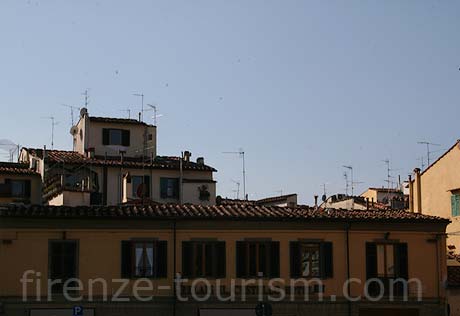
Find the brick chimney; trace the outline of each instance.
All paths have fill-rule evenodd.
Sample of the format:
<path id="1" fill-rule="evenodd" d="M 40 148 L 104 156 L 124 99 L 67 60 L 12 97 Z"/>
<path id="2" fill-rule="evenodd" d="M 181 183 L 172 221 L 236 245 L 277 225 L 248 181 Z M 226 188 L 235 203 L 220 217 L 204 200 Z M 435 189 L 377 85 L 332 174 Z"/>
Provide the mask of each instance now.
<path id="1" fill-rule="evenodd" d="M 421 193 L 422 195 L 421 186 L 421 169 L 417 168 L 414 169 L 415 176 L 415 180 L 417 195 L 417 211 L 418 213 L 422 213 L 422 198 Z"/>

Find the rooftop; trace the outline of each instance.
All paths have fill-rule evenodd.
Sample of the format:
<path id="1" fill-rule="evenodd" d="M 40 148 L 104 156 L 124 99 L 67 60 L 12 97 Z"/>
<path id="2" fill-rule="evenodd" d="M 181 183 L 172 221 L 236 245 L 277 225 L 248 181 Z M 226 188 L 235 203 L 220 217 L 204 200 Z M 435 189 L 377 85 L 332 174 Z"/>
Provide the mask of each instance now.
<path id="1" fill-rule="evenodd" d="M 131 219 L 151 219 L 155 220 L 168 219 L 231 220 L 264 221 L 280 221 L 315 222 L 321 221 L 350 222 L 408 223 L 438 223 L 449 224 L 448 219 L 416 213 L 401 211 L 353 211 L 332 209 L 302 208 L 251 206 L 229 205 L 209 206 L 186 204 L 149 204 L 151 205 L 99 206 L 71 207 L 65 206 L 43 206 L 33 205 L 29 206 L 17 205 L 10 205 L 0 206 L 0 217 L 21 218 L 70 218 Z"/>
<path id="2" fill-rule="evenodd" d="M 89 118 L 91 122 L 109 123 L 124 124 L 140 125 L 145 126 L 154 126 L 152 125 L 148 125 L 147 123 L 134 119 L 119 118 L 103 117 L 97 117 L 91 116 Z"/>
<path id="3" fill-rule="evenodd" d="M 96 156 L 93 158 L 86 157 L 78 152 L 57 150 L 46 150 L 46 161 L 49 163 L 62 163 L 80 165 L 105 166 L 129 168 L 167 169 L 171 169 L 176 170 L 180 168 L 180 157 L 157 156 L 152 162 L 150 158 L 141 159 L 141 157 L 135 158 L 129 157 L 125 157 L 121 161 L 121 157 L 107 156 Z M 184 161 L 183 166 L 183 170 L 208 171 L 215 171 L 217 170 L 207 165 Z M 33 156 L 43 159 L 43 149 L 25 148 L 26 151 Z"/>
<path id="4" fill-rule="evenodd" d="M 5 162 L 0 162 L 0 174 L 22 175 L 39 175 L 38 173 L 31 169 L 30 169 L 28 164 L 17 163 Z"/>

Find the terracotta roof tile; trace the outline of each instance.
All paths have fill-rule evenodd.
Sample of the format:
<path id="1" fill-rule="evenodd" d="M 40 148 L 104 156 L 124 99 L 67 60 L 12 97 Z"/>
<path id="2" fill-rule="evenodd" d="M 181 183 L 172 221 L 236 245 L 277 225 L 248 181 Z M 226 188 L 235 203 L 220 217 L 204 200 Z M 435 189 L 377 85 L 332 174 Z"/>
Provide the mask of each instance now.
<path id="1" fill-rule="evenodd" d="M 118 118 L 102 117 L 97 117 L 91 116 L 89 118 L 91 122 L 111 123 L 122 124 L 129 124 L 147 126 L 153 126 L 135 119 Z"/>
<path id="2" fill-rule="evenodd" d="M 105 157 L 97 156 L 93 158 L 86 157 L 78 152 L 57 150 L 47 150 L 45 159 L 49 163 L 61 163 L 81 165 L 106 166 L 129 168 L 167 169 L 179 170 L 180 166 L 180 161 L 179 157 L 159 156 L 156 157 L 152 163 L 148 157 L 143 163 L 142 158 L 135 158 L 125 157 L 122 162 L 121 157 Z M 184 161 L 183 166 L 184 170 L 209 171 L 215 171 L 217 170 L 207 165 L 201 165 L 197 163 Z M 33 156 L 43 159 L 43 149 L 27 148 L 25 149 Z"/>
<path id="3" fill-rule="evenodd" d="M 17 163 L 5 162 L 0 162 L 0 174 L 6 174 L 27 175 L 32 175 L 39 176 L 39 174 L 33 170 L 29 168 L 28 164 Z"/>
<path id="4" fill-rule="evenodd" d="M 329 209 L 274 207 L 276 206 L 263 207 L 259 206 L 209 206 L 186 204 L 182 205 L 176 204 L 152 204 L 147 206 L 137 205 L 107 206 L 102 207 L 90 206 L 73 207 L 61 206 L 39 206 L 35 205 L 29 206 L 8 205 L 0 207 L 0 217 L 58 218 L 91 218 L 95 217 L 112 218 L 130 218 L 135 217 L 149 219 L 212 219 L 235 220 L 267 220 L 282 221 L 286 220 L 305 221 L 339 221 L 352 222 L 356 221 L 373 222 L 411 222 L 449 223 L 449 219 L 402 211 L 356 211 Z"/>

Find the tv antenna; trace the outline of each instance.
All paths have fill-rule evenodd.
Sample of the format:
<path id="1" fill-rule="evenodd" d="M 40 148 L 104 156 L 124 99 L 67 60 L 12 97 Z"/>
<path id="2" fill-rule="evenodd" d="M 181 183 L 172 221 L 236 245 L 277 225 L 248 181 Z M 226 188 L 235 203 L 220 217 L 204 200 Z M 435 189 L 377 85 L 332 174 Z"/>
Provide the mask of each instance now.
<path id="1" fill-rule="evenodd" d="M 150 109 L 145 111 L 153 110 L 154 115 L 153 116 L 154 126 L 157 126 L 157 118 L 164 116 L 162 114 L 158 114 L 158 107 L 156 105 L 150 104 L 146 104 L 150 107 Z"/>
<path id="2" fill-rule="evenodd" d="M 51 122 L 51 148 L 53 151 L 54 147 L 54 132 L 55 126 L 59 124 L 59 122 L 56 122 L 54 116 L 51 116 L 47 117 L 41 117 L 44 119 L 49 119 Z"/>
<path id="3" fill-rule="evenodd" d="M 279 194 L 279 196 L 282 196 L 283 194 L 283 190 L 282 189 L 278 190 L 274 191 L 274 192 Z"/>
<path id="4" fill-rule="evenodd" d="M 430 154 L 434 152 L 432 151 L 430 151 L 430 146 L 442 146 L 439 144 L 433 143 L 426 141 L 420 141 L 416 143 L 423 145 L 426 145 L 427 153 L 427 166 L 430 166 Z"/>
<path id="5" fill-rule="evenodd" d="M 89 104 L 89 89 L 87 89 L 81 94 L 85 97 L 84 101 L 85 99 L 84 104 L 85 108 L 87 108 Z"/>
<path id="6" fill-rule="evenodd" d="M 133 96 L 136 96 L 141 98 L 141 115 L 140 119 L 142 123 L 143 122 L 144 108 L 144 94 L 142 93 L 134 93 Z"/>
<path id="7" fill-rule="evenodd" d="M 325 202 L 327 198 L 327 192 L 326 187 L 328 183 L 325 183 L 321 184 L 321 186 L 323 189 L 322 201 Z"/>
<path id="8" fill-rule="evenodd" d="M 126 112 L 128 116 L 128 119 L 132 118 L 131 117 L 131 109 L 129 108 L 125 108 L 127 109 L 122 109 L 119 111 Z"/>
<path id="9" fill-rule="evenodd" d="M 71 126 L 74 126 L 74 110 L 75 110 L 79 111 L 80 109 L 80 108 L 75 106 L 64 104 L 62 104 L 60 105 L 66 107 L 70 109 L 71 121 Z"/>
<path id="10" fill-rule="evenodd" d="M 17 153 L 17 157 L 19 161 L 20 147 L 20 145 L 13 142 L 7 139 L 0 139 L 0 150 L 8 151 L 8 155 L 9 159 L 10 162 L 14 162 L 14 154 Z"/>
<path id="11" fill-rule="evenodd" d="M 419 157 L 421 158 L 417 158 L 417 162 L 418 160 L 421 164 L 421 170 L 424 170 L 425 168 L 425 157 L 423 156 Z"/>
<path id="12" fill-rule="evenodd" d="M 343 173 L 343 175 L 345 182 L 346 185 L 345 188 L 346 195 L 348 196 L 349 185 L 348 174 L 345 170 Z"/>
<path id="13" fill-rule="evenodd" d="M 353 167 L 348 165 L 343 165 L 342 167 L 347 169 L 350 170 L 351 176 L 351 194 L 353 197 L 354 193 L 354 184 L 355 184 L 354 180 Z M 347 182 L 347 187 L 346 191 L 348 196 L 348 174 L 346 178 Z"/>
<path id="14" fill-rule="evenodd" d="M 238 154 L 242 159 L 242 165 L 243 183 L 243 187 L 244 199 L 246 199 L 246 178 L 245 159 L 245 153 L 243 149 L 238 150 L 240 151 L 226 152 L 222 152 L 225 154 Z"/>
<path id="15" fill-rule="evenodd" d="M 232 179 L 231 181 L 237 185 L 237 190 L 233 190 L 235 193 L 236 191 L 236 199 L 239 199 L 240 185 L 241 183 L 238 181 Z"/>

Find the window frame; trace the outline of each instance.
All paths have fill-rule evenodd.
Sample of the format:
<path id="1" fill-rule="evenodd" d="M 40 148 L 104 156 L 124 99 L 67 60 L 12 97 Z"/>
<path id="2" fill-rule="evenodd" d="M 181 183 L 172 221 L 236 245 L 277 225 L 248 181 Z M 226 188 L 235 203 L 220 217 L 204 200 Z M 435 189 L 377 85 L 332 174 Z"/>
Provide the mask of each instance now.
<path id="1" fill-rule="evenodd" d="M 121 129 L 116 129 L 112 128 L 110 129 L 109 130 L 109 145 L 112 146 L 122 146 L 123 142 L 123 130 Z M 116 143 L 113 141 L 114 139 L 113 133 L 119 133 L 119 143 Z"/>
<path id="2" fill-rule="evenodd" d="M 458 193 L 452 193 L 451 198 L 451 215 L 452 217 L 456 217 L 460 216 L 460 194 Z"/>
<path id="3" fill-rule="evenodd" d="M 51 294 L 62 294 L 63 290 L 63 286 L 66 281 L 70 279 L 79 277 L 79 263 L 80 249 L 79 240 L 74 239 L 70 240 L 66 239 L 49 239 L 48 242 L 48 280 L 58 280 L 53 278 L 52 267 L 53 262 L 52 258 L 53 256 L 51 252 L 51 245 L 60 243 L 67 244 L 75 244 L 75 249 L 74 266 L 75 268 L 74 275 L 66 279 L 62 279 L 61 278 L 62 282 L 54 285 L 51 289 Z M 55 288 L 59 285 L 58 289 Z"/>
<path id="4" fill-rule="evenodd" d="M 160 177 L 160 198 L 163 199 L 179 199 L 180 197 L 180 178 L 168 177 Z M 172 182 L 173 187 L 172 187 L 174 190 L 172 195 L 168 195 L 168 190 L 169 186 Z"/>
<path id="5" fill-rule="evenodd" d="M 250 278 L 254 278 L 269 279 L 279 277 L 280 273 L 280 241 L 264 240 L 243 240 L 241 241 L 237 241 L 237 250 L 235 255 L 237 272 L 237 278 L 247 279 Z M 261 263 L 260 256 L 261 246 L 265 246 L 265 257 L 262 263 L 266 266 L 264 271 L 261 271 Z M 278 252 L 277 266 L 273 268 L 272 261 L 272 253 L 275 249 L 276 247 Z M 242 259 L 237 256 L 239 255 L 243 255 L 244 263 L 244 273 L 240 274 L 238 272 L 239 261 Z M 239 244 L 244 246 L 244 254 L 238 254 Z M 255 246 L 255 254 L 251 255 L 251 246 Z M 256 259 L 254 269 L 251 267 L 253 263 L 250 261 L 255 258 Z M 250 270 L 255 270 L 254 273 Z M 263 272 L 263 275 L 258 275 Z"/>
<path id="6" fill-rule="evenodd" d="M 28 190 L 28 186 L 30 188 L 31 186 L 31 180 L 25 179 L 9 179 L 10 190 L 11 192 L 11 197 L 16 198 L 30 198 L 31 194 L 30 189 Z M 20 194 L 15 194 L 14 189 L 13 190 L 15 183 L 17 184 L 21 184 L 22 193 Z"/>
<path id="7" fill-rule="evenodd" d="M 184 277 L 194 279 L 199 278 L 218 279 L 222 279 L 226 277 L 226 256 L 227 246 L 225 241 L 213 240 L 184 240 L 182 243 L 182 273 Z M 187 246 L 191 247 L 191 260 L 187 260 L 184 256 Z M 223 246 L 222 262 L 220 262 L 217 256 L 220 246 Z M 197 264 L 198 251 L 202 253 L 200 255 L 201 259 L 201 266 Z M 223 271 L 219 271 L 219 263 L 223 263 Z M 193 265 L 187 270 L 185 266 L 190 263 Z M 211 259 L 210 266 L 212 267 L 208 267 L 208 259 Z M 210 253 L 208 258 L 208 247 L 210 247 Z"/>
<path id="8" fill-rule="evenodd" d="M 151 196 L 150 190 L 151 184 L 150 175 L 143 175 L 145 176 L 139 175 L 132 175 L 131 178 L 131 195 L 133 198 L 150 198 Z M 143 190 L 143 195 L 144 196 L 140 197 L 137 195 L 137 188 L 134 187 L 134 178 L 141 178 L 141 184 L 139 185 L 144 185 L 145 187 Z"/>
<path id="9" fill-rule="evenodd" d="M 169 259 L 168 254 L 169 250 L 168 247 L 168 241 L 154 238 L 134 238 L 136 239 L 124 240 L 121 241 L 121 277 L 125 279 L 139 279 L 143 278 L 152 279 L 164 279 L 168 278 L 168 265 Z M 136 253 L 136 244 L 149 244 L 152 243 L 153 254 L 152 271 L 152 275 L 140 274 L 137 273 Z M 160 253 L 160 247 L 164 247 L 164 253 Z M 130 249 L 124 249 L 127 245 Z M 163 271 L 159 268 L 163 265 Z"/>
<path id="10" fill-rule="evenodd" d="M 312 279 L 316 278 L 323 279 L 328 279 L 333 278 L 334 272 L 334 264 L 333 243 L 332 241 L 318 240 L 306 240 L 298 239 L 300 240 L 290 241 L 289 246 L 290 274 L 291 278 L 306 279 Z M 319 274 L 316 276 L 304 276 L 302 269 L 302 245 L 316 245 L 318 249 L 319 253 L 318 261 L 319 267 Z"/>

